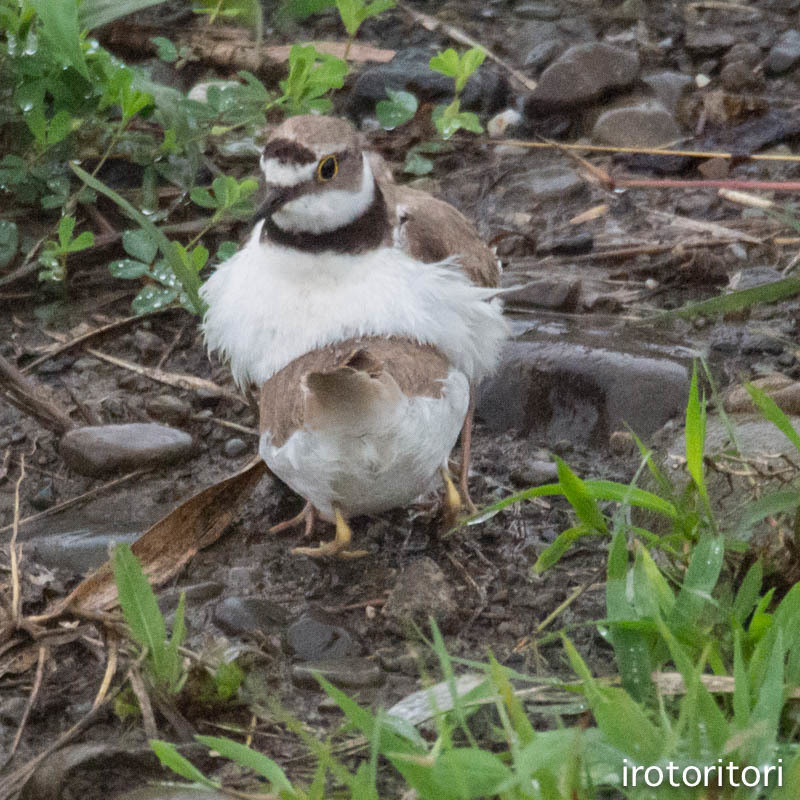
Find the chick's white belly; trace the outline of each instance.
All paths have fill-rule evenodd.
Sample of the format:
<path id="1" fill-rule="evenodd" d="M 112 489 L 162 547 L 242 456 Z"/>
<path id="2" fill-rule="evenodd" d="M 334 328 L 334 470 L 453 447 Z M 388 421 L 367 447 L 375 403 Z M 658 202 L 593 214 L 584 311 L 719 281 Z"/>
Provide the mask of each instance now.
<path id="1" fill-rule="evenodd" d="M 334 503 L 348 516 L 379 512 L 408 504 L 432 486 L 438 470 L 444 465 L 456 441 L 467 412 L 469 396 L 469 384 L 463 373 L 453 369 L 447 377 L 440 397 L 404 397 L 376 420 L 358 426 L 358 430 L 343 427 L 321 430 L 305 427 L 296 431 L 279 447 L 273 446 L 271 431 L 265 431 L 260 438 L 259 452 L 271 470 L 294 490 L 313 504 L 325 520 L 334 520 Z"/>

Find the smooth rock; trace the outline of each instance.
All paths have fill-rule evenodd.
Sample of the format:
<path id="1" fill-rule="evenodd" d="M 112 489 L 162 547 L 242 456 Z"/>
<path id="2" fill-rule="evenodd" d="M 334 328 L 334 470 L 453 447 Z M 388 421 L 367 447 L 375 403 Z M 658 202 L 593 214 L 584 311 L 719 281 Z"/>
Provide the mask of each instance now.
<path id="1" fill-rule="evenodd" d="M 531 487 L 557 481 L 558 477 L 556 464 L 552 462 L 532 459 L 521 466 L 515 468 L 510 474 L 511 481 L 518 487 Z"/>
<path id="2" fill-rule="evenodd" d="M 784 351 L 785 346 L 778 336 L 768 334 L 763 332 L 746 330 L 741 341 L 741 352 L 745 354 L 753 354 L 764 353 L 772 355 L 779 355 Z"/>
<path id="3" fill-rule="evenodd" d="M 247 635 L 255 632 L 270 635 L 280 632 L 288 622 L 290 615 L 286 609 L 279 605 L 264 598 L 256 597 L 243 597 L 234 596 L 225 598 L 214 606 L 213 621 L 224 632 L 231 635 Z"/>
<path id="4" fill-rule="evenodd" d="M 223 448 L 224 455 L 229 458 L 235 458 L 239 457 L 247 452 L 249 448 L 245 441 L 238 437 L 227 439 Z"/>
<path id="5" fill-rule="evenodd" d="M 544 2 L 530 2 L 518 5 L 513 10 L 515 15 L 527 19 L 550 20 L 556 20 L 561 16 L 562 12 L 560 8 L 555 4 Z"/>
<path id="6" fill-rule="evenodd" d="M 597 99 L 608 92 L 625 88 L 633 84 L 639 73 L 639 59 L 637 53 L 600 42 L 594 42 L 572 46 L 544 71 L 535 90 L 525 100 L 525 111 L 528 116 L 536 116 L 540 107 L 561 108 L 574 107 Z"/>
<path id="7" fill-rule="evenodd" d="M 764 84 L 764 78 L 762 72 L 757 72 L 750 66 L 742 61 L 732 61 L 723 67 L 720 73 L 720 81 L 724 89 L 730 92 L 751 91 L 755 91 L 763 88 Z"/>
<path id="8" fill-rule="evenodd" d="M 523 61 L 523 66 L 535 69 L 540 69 L 550 63 L 567 49 L 567 44 L 563 39 L 557 38 L 549 39 L 536 45 L 529 50 Z"/>
<path id="9" fill-rule="evenodd" d="M 710 27 L 698 27 L 689 27 L 685 36 L 685 47 L 697 56 L 717 55 L 733 46 L 736 41 L 735 36 L 723 27 L 716 26 Z"/>
<path id="10" fill-rule="evenodd" d="M 682 73 L 671 71 L 656 72 L 643 77 L 642 82 L 649 87 L 655 97 L 671 114 L 675 114 L 680 98 L 691 89 L 693 82 L 691 77 Z"/>
<path id="11" fill-rule="evenodd" d="M 518 288 L 512 289 L 503 294 L 504 304 L 510 308 L 543 308 L 555 311 L 574 312 L 577 308 L 581 293 L 581 280 L 553 280 L 545 278 L 528 282 Z"/>
<path id="12" fill-rule="evenodd" d="M 155 423 L 131 423 L 116 425 L 90 426 L 70 430 L 62 438 L 58 450 L 69 467 L 79 473 L 95 477 L 102 477 L 121 471 L 131 471 L 147 467 L 157 467 L 185 459 L 194 454 L 193 438 L 185 432 Z"/>
<path id="13" fill-rule="evenodd" d="M 761 48 L 756 44 L 751 42 L 741 41 L 734 44 L 723 57 L 723 65 L 737 61 L 742 62 L 751 68 L 756 66 L 762 61 L 762 53 Z"/>
<path id="14" fill-rule="evenodd" d="M 133 543 L 141 534 L 142 530 L 94 530 L 87 528 L 78 530 L 36 537 L 31 539 L 34 550 L 36 561 L 51 569 L 62 569 L 77 575 L 84 575 L 100 566 L 108 560 L 109 549 L 112 544 L 122 542 Z"/>
<path id="15" fill-rule="evenodd" d="M 658 429 L 669 419 L 683 413 L 687 397 L 692 351 L 647 337 L 642 331 L 629 331 L 618 324 L 611 326 L 588 318 L 551 320 L 540 310 L 538 318 L 525 333 L 505 346 L 497 372 L 478 387 L 477 414 L 492 431 L 501 432 L 515 429 L 522 435 L 550 443 L 561 441 L 603 449 L 607 448 L 610 434 L 629 425 L 639 436 L 646 437 Z"/>
<path id="16" fill-rule="evenodd" d="M 379 664 L 364 658 L 330 658 L 295 664 L 291 668 L 292 680 L 296 685 L 309 688 L 320 688 L 315 676 L 317 672 L 337 687 L 354 689 L 378 686 L 385 680 L 385 675 Z"/>
<path id="17" fill-rule="evenodd" d="M 162 612 L 168 614 L 175 610 L 178 604 L 181 594 L 185 594 L 186 607 L 195 608 L 221 595 L 226 588 L 223 583 L 215 581 L 204 581 L 199 583 L 184 586 L 172 587 L 159 593 L 157 599 Z"/>
<path id="18" fill-rule="evenodd" d="M 608 145 L 624 147 L 658 147 L 678 139 L 681 135 L 680 128 L 672 115 L 659 101 L 648 99 L 634 105 L 610 109 L 601 114 L 593 127 L 592 136 L 594 140 Z"/>
<path id="19" fill-rule="evenodd" d="M 441 569 L 430 558 L 424 557 L 413 562 L 403 569 L 389 595 L 383 609 L 383 613 L 386 618 L 388 627 L 399 633 L 407 633 L 415 625 L 427 631 L 431 616 L 443 632 L 451 632 L 457 624 L 459 608 L 453 589 Z"/>
<path id="20" fill-rule="evenodd" d="M 159 356 L 165 351 L 165 343 L 157 334 L 140 328 L 135 331 L 133 339 L 134 346 L 138 353 L 146 360 Z"/>
<path id="21" fill-rule="evenodd" d="M 162 394 L 148 399 L 145 404 L 145 408 L 147 412 L 152 418 L 163 422 L 169 424 L 179 425 L 187 422 L 190 418 L 192 414 L 192 408 L 189 403 L 171 394 Z"/>
<path id="22" fill-rule="evenodd" d="M 315 611 L 309 611 L 289 626 L 286 632 L 285 639 L 286 648 L 293 657 L 301 661 L 311 661 L 323 659 L 332 659 L 336 660 L 358 655 L 362 649 L 346 629 L 326 619 L 325 616 Z"/>
<path id="23" fill-rule="evenodd" d="M 771 74 L 779 74 L 788 71 L 800 60 L 800 31 L 791 28 L 782 35 L 769 51 L 765 63 L 765 70 Z"/>
<path id="24" fill-rule="evenodd" d="M 526 183 L 532 199 L 538 200 L 565 199 L 579 193 L 585 189 L 585 182 L 574 170 L 564 166 L 552 165 L 531 170 L 525 174 L 521 180 Z"/>

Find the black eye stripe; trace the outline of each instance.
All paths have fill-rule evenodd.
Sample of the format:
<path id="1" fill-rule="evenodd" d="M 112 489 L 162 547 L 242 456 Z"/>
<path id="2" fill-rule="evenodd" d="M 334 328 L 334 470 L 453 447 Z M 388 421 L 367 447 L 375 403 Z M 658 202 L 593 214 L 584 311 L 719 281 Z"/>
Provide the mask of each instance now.
<path id="1" fill-rule="evenodd" d="M 317 161 L 317 157 L 311 150 L 296 142 L 284 139 L 276 139 L 265 146 L 263 153 L 263 158 L 268 159 L 274 158 L 282 163 L 310 164 Z"/>

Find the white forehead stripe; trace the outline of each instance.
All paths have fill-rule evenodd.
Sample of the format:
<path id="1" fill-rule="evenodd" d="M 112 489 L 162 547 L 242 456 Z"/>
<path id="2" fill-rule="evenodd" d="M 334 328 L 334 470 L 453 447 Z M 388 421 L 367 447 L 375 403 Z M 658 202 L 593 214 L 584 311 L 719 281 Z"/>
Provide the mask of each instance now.
<path id="1" fill-rule="evenodd" d="M 314 163 L 301 165 L 281 162 L 276 158 L 265 158 L 261 156 L 260 165 L 267 184 L 284 187 L 291 187 L 312 179 L 315 173 L 318 164 Z"/>
<path id="2" fill-rule="evenodd" d="M 362 155 L 363 165 L 361 184 L 358 190 L 352 191 L 329 189 L 325 191 L 305 194 L 285 204 L 272 217 L 273 222 L 285 231 L 296 233 L 308 233 L 319 234 L 335 230 L 354 221 L 368 209 L 375 197 L 375 182 L 366 155 Z"/>

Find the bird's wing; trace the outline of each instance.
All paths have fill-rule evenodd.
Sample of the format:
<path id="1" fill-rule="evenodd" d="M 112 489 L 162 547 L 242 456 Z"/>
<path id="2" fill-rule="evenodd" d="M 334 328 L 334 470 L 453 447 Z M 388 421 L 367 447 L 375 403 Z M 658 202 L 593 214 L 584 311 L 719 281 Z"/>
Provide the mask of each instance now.
<path id="1" fill-rule="evenodd" d="M 395 242 L 413 257 L 426 263 L 440 261 L 450 257 L 457 257 L 460 268 L 477 285 L 489 287 L 499 286 L 500 270 L 495 254 L 484 244 L 467 218 L 451 205 L 424 192 L 400 185 L 382 184 L 381 188 L 390 200 L 389 206 L 396 209 L 395 232 Z"/>

